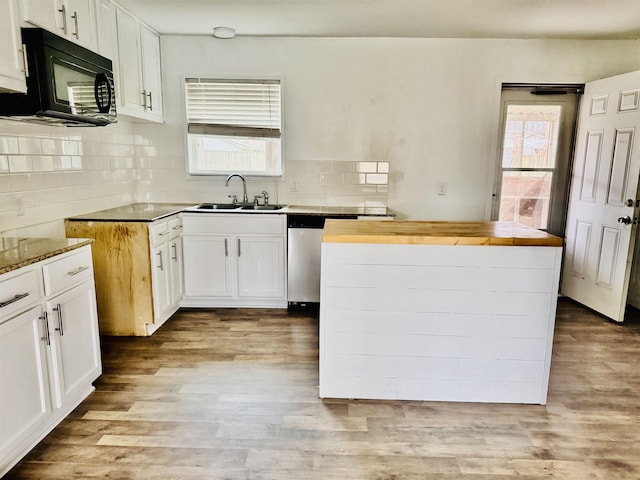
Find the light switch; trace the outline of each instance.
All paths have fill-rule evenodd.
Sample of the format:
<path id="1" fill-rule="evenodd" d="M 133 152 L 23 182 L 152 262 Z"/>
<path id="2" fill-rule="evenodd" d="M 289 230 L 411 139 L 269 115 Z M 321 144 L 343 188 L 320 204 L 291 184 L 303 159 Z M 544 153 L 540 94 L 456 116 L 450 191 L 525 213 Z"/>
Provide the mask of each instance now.
<path id="1" fill-rule="evenodd" d="M 447 183 L 443 182 L 440 182 L 436 184 L 436 189 L 437 195 L 446 195 L 447 193 Z"/>

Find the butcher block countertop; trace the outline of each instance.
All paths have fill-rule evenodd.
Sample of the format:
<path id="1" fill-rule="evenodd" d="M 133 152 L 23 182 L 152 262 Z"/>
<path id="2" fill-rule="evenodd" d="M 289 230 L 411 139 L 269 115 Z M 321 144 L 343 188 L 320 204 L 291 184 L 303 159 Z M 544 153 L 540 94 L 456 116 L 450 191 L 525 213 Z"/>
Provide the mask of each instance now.
<path id="1" fill-rule="evenodd" d="M 369 220 L 327 220 L 323 232 L 323 242 L 332 243 L 412 244 L 435 245 L 498 246 L 537 246 L 560 247 L 564 244 L 562 238 L 541 231 L 521 224 L 510 222 L 460 222 L 402 221 L 384 222 Z"/>

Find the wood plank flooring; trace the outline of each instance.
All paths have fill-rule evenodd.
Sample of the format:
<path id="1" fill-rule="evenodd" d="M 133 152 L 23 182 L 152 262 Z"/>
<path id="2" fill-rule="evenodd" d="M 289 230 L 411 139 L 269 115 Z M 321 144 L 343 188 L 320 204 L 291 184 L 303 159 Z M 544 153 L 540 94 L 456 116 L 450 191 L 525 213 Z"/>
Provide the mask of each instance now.
<path id="1" fill-rule="evenodd" d="M 104 374 L 96 383 L 96 391 L 4 478 L 9 479 L 143 479 L 286 480 L 309 479 L 337 480 L 494 479 L 640 479 L 640 315 L 632 315 L 625 325 L 614 324 L 565 299 L 559 302 L 549 398 L 547 406 L 423 402 L 318 400 L 318 328 L 316 315 L 278 310 L 181 310 L 150 338 L 102 337 Z"/>

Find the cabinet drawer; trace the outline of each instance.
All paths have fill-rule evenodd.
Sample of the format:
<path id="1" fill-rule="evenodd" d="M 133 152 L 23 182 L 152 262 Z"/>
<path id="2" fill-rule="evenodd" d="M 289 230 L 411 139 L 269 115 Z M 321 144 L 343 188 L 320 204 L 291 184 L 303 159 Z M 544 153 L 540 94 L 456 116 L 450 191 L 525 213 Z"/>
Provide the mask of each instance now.
<path id="1" fill-rule="evenodd" d="M 158 245 L 169 238 L 170 231 L 169 226 L 167 221 L 161 221 L 163 222 L 154 223 L 149 226 L 150 237 L 152 246 Z"/>
<path id="2" fill-rule="evenodd" d="M 181 217 L 177 217 L 169 220 L 168 222 L 169 238 L 172 239 L 179 237 L 182 232 L 183 225 Z"/>
<path id="3" fill-rule="evenodd" d="M 9 316 L 41 298 L 42 294 L 40 277 L 36 269 L 31 269 L 8 278 L 0 280 L 0 324 L 9 317 Z"/>
<path id="4" fill-rule="evenodd" d="M 68 287 L 93 278 L 93 269 L 91 251 L 90 247 L 85 247 L 43 265 L 45 293 L 47 295 L 60 291 Z"/>
<path id="5" fill-rule="evenodd" d="M 284 235 L 286 230 L 286 215 L 242 214 L 194 214 L 192 215 L 184 215 L 183 219 L 184 229 L 184 234 L 237 234 L 242 235 L 246 234 L 267 235 Z"/>

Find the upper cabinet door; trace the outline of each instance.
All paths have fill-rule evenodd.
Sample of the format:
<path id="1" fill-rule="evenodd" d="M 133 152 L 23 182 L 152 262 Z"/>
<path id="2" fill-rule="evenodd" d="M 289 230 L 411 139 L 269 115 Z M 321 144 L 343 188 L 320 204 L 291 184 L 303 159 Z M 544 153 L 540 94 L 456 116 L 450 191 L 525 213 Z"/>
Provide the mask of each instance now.
<path id="1" fill-rule="evenodd" d="M 97 42 L 95 8 L 95 0 L 22 0 L 22 19 L 27 23 L 41 27 L 66 39 L 79 44 L 93 51 L 97 51 Z"/>
<path id="2" fill-rule="evenodd" d="M 159 35 L 147 28 L 141 25 L 141 31 L 142 59 L 145 100 L 145 108 L 149 117 L 162 121 L 163 111 L 161 86 L 161 71 L 160 42 Z"/>
<path id="3" fill-rule="evenodd" d="M 160 65 L 160 45 L 159 36 L 140 22 L 134 17 L 124 10 L 118 7 L 116 11 L 117 29 L 117 40 L 119 61 L 120 97 L 120 106 L 119 113 L 141 119 L 160 122 L 163 120 Z"/>
<path id="4" fill-rule="evenodd" d="M 64 0 L 65 9 L 66 11 L 69 35 L 70 40 L 80 44 L 93 51 L 97 51 L 98 49 L 95 4 L 95 0 Z"/>
<path id="5" fill-rule="evenodd" d="M 26 92 L 26 87 L 24 67 L 24 63 L 20 33 L 18 10 L 17 0 L 9 0 L 0 7 L 0 43 L 3 47 L 0 50 L 0 91 L 22 92 Z"/>
<path id="6" fill-rule="evenodd" d="M 61 0 L 22 0 L 21 6 L 22 8 L 22 19 L 29 23 L 43 28 L 51 32 L 66 38 L 65 25 L 68 32 L 68 25 L 65 21 L 66 17 L 66 7 L 64 8 Z"/>
<path id="7" fill-rule="evenodd" d="M 120 84 L 121 106 L 130 112 L 144 112 L 142 76 L 142 64 L 139 25 L 138 21 L 124 10 L 117 9 L 116 13 L 117 25 L 117 41 L 120 66 Z M 121 110 L 120 113 L 125 113 L 125 110 Z"/>

